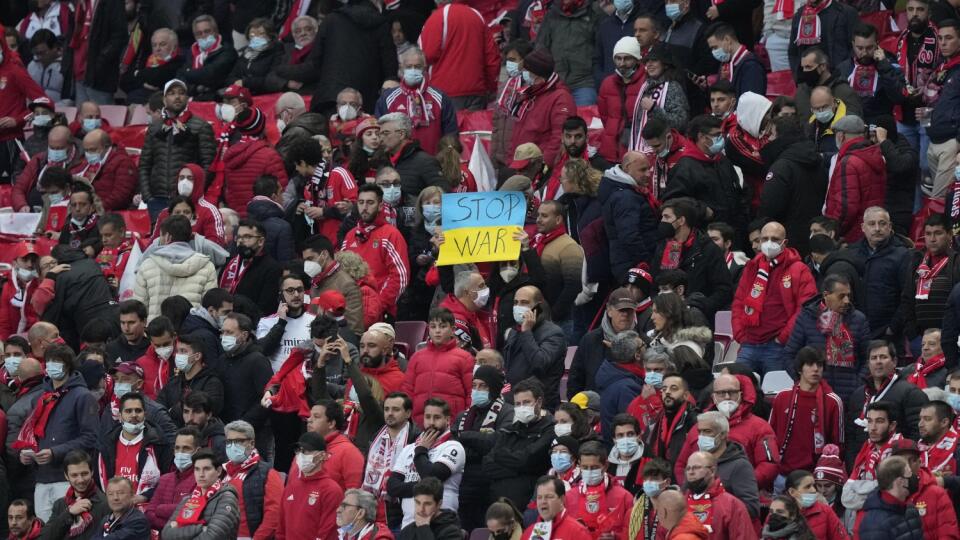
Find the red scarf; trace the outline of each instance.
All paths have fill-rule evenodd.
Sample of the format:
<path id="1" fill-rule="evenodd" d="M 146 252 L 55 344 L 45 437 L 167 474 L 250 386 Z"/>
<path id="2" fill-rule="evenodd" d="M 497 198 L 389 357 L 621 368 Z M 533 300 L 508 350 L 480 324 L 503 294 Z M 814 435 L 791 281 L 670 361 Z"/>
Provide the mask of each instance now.
<path id="1" fill-rule="evenodd" d="M 584 6 L 585 0 L 561 0 L 561 11 L 567 15 L 571 15 Z"/>
<path id="2" fill-rule="evenodd" d="M 874 384 L 871 378 L 864 386 L 864 391 L 865 397 L 863 406 L 859 416 L 854 423 L 866 429 L 867 425 L 865 416 L 868 405 L 874 402 L 882 400 L 886 393 L 900 376 L 895 372 L 893 375 L 886 379 L 880 387 L 876 389 L 872 388 Z"/>
<path id="3" fill-rule="evenodd" d="M 945 254 L 931 267 L 933 257 L 928 251 L 924 256 L 916 271 L 917 277 L 917 281 L 915 298 L 918 300 L 924 300 L 928 299 L 931 287 L 934 280 L 946 265 L 949 259 Z"/>
<path id="4" fill-rule="evenodd" d="M 33 411 L 24 424 L 19 432 L 17 441 L 13 443 L 13 449 L 31 449 L 35 451 L 39 450 L 38 440 L 45 436 L 45 429 L 52 413 L 59 401 L 69 390 L 67 387 L 61 387 L 61 389 L 42 393 Z"/>
<path id="5" fill-rule="evenodd" d="M 954 475 L 957 471 L 957 464 L 955 456 L 960 442 L 960 435 L 952 428 L 948 428 L 944 435 L 934 444 L 929 445 L 920 440 L 918 442 L 918 448 L 921 452 L 921 462 L 924 468 L 928 469 L 931 473 L 941 473 L 937 475 Z"/>
<path id="6" fill-rule="evenodd" d="M 687 493 L 687 507 L 707 530 L 712 533 L 712 520 L 714 511 L 713 506 L 713 499 L 726 492 L 719 479 L 715 479 L 713 485 L 706 490 L 701 494 Z"/>
<path id="7" fill-rule="evenodd" d="M 508 78 L 498 99 L 497 104 L 501 111 L 510 113 L 513 109 L 513 107 L 518 95 L 522 88 L 523 83 L 520 75 Z"/>
<path id="8" fill-rule="evenodd" d="M 194 525 L 205 525 L 206 521 L 202 519 L 202 514 L 211 496 L 221 489 L 223 483 L 219 480 L 205 491 L 199 486 L 195 487 L 190 497 L 183 506 L 175 519 L 178 527 L 184 527 Z"/>
<path id="9" fill-rule="evenodd" d="M 764 301 L 769 285 L 770 274 L 774 271 L 778 263 L 778 259 L 770 260 L 766 256 L 761 256 L 759 260 L 759 265 L 752 289 L 749 295 L 744 299 L 744 310 L 747 327 L 757 327 L 760 323 L 760 317 L 762 313 Z"/>
<path id="10" fill-rule="evenodd" d="M 654 454 L 656 457 L 667 458 L 667 454 L 673 434 L 677 426 L 684 417 L 689 403 L 684 401 L 672 419 L 668 421 L 668 411 L 664 409 L 659 421 L 657 440 L 655 442 Z"/>
<path id="11" fill-rule="evenodd" d="M 386 220 L 382 211 L 380 211 L 372 223 L 365 223 L 362 219 L 358 221 L 355 231 L 355 236 L 358 243 L 365 243 L 376 229 L 386 224 Z"/>
<path id="12" fill-rule="evenodd" d="M 186 130 L 186 124 L 191 119 L 192 114 L 187 107 L 182 112 L 175 116 L 173 116 L 165 107 L 161 110 L 161 114 L 163 123 L 162 131 L 172 131 L 173 135 L 177 135 L 181 132 Z"/>
<path id="13" fill-rule="evenodd" d="M 166 58 L 161 57 L 155 54 L 151 54 L 147 59 L 145 64 L 147 68 L 155 68 L 163 66 L 177 58 L 179 54 L 178 49 L 174 49 L 170 56 Z"/>
<path id="14" fill-rule="evenodd" d="M 822 382 L 816 389 L 816 407 L 812 412 L 814 420 L 815 430 L 813 434 L 814 442 L 814 449 L 816 456 L 820 455 L 825 444 L 825 404 L 823 386 Z M 800 389 L 799 384 L 795 384 L 792 389 L 792 404 L 788 414 L 785 435 L 780 447 L 780 455 L 783 456 L 787 450 L 798 411 L 798 404 L 800 393 Z"/>
<path id="15" fill-rule="evenodd" d="M 239 464 L 233 462 L 228 460 L 224 465 L 226 472 L 225 482 L 236 479 L 242 483 L 251 469 L 252 470 L 260 461 L 260 456 L 255 448 L 247 459 Z"/>
<path id="16" fill-rule="evenodd" d="M 610 487 L 610 479 L 608 475 L 604 475 L 603 481 L 595 486 L 588 486 L 582 479 L 577 486 L 580 496 L 580 504 L 577 517 L 587 527 L 593 538 L 597 538 L 602 534 L 611 532 L 617 521 L 614 516 L 618 513 L 610 510 L 607 504 L 607 492 Z"/>
<path id="17" fill-rule="evenodd" d="M 819 44 L 821 40 L 822 25 L 820 20 L 819 13 L 830 6 L 833 0 L 823 0 L 818 5 L 814 6 L 808 3 L 802 9 L 796 37 L 794 41 L 797 46 Z"/>
<path id="18" fill-rule="evenodd" d="M 523 24 L 529 29 L 529 39 L 534 42 L 551 3 L 551 0 L 534 0 L 525 12 Z"/>
<path id="19" fill-rule="evenodd" d="M 851 479 L 875 479 L 876 475 L 875 471 L 878 464 L 884 459 L 889 456 L 892 451 L 892 447 L 895 442 L 902 438 L 901 433 L 894 433 L 887 441 L 878 446 L 869 440 L 865 441 L 857 456 L 852 470 Z"/>
<path id="20" fill-rule="evenodd" d="M 826 365 L 836 367 L 853 368 L 856 362 L 853 339 L 851 334 L 840 313 L 827 309 L 825 305 L 821 300 L 819 307 L 819 314 L 817 322 L 817 329 L 826 336 Z"/>
<path id="21" fill-rule="evenodd" d="M 538 256 L 542 257 L 545 247 L 551 242 L 557 238 L 568 233 L 565 224 L 562 223 L 552 231 L 548 233 L 538 233 L 534 235 L 531 245 L 537 252 Z"/>
<path id="22" fill-rule="evenodd" d="M 926 377 L 932 373 L 944 367 L 945 365 L 945 355 L 941 353 L 925 361 L 920 356 L 914 367 L 914 372 L 907 377 L 908 382 L 912 383 L 922 390 L 928 387 Z"/>
<path id="23" fill-rule="evenodd" d="M 303 63 L 312 50 L 313 43 L 309 44 L 299 48 L 295 45 L 291 52 L 291 55 L 289 65 L 298 65 Z"/>
<path id="24" fill-rule="evenodd" d="M 146 36 L 138 19 L 130 33 L 127 44 L 121 58 L 121 71 L 127 71 L 134 63 L 144 42 Z"/>
<path id="25" fill-rule="evenodd" d="M 742 62 L 749 51 L 744 45 L 741 45 L 739 49 L 732 55 L 730 61 L 721 64 L 720 68 L 719 77 L 722 80 L 727 80 L 731 82 L 733 81 L 734 73 L 734 69 Z"/>
<path id="26" fill-rule="evenodd" d="M 81 536 L 93 522 L 93 515 L 89 512 L 84 512 L 75 517 L 69 531 L 69 538 Z M 86 492 L 82 493 L 77 493 L 71 485 L 65 495 L 65 504 L 68 508 L 81 499 L 89 499 L 96 493 L 96 486 L 91 481 L 91 484 Z"/>
<path id="27" fill-rule="evenodd" d="M 312 283 L 314 288 L 320 287 L 323 282 L 328 278 L 337 272 L 340 268 L 340 262 L 335 261 L 323 270 L 313 278 Z"/>
<path id="28" fill-rule="evenodd" d="M 679 268 L 682 257 L 683 250 L 691 247 L 695 240 L 695 234 L 692 230 L 687 239 L 683 243 L 672 238 L 666 241 L 660 264 L 661 270 L 671 269 L 675 269 Z"/>
<path id="29" fill-rule="evenodd" d="M 416 87 L 410 87 L 405 83 L 401 83 L 400 88 L 401 93 L 406 100 L 406 114 L 410 117 L 414 129 L 427 126 L 435 119 L 435 111 L 433 105 L 428 106 L 427 99 L 424 94 L 427 88 L 426 79 L 421 84 Z"/>
<path id="30" fill-rule="evenodd" d="M 772 12 L 776 20 L 792 20 L 795 12 L 795 4 L 794 0 L 775 0 Z"/>
<path id="31" fill-rule="evenodd" d="M 96 228 L 98 220 L 98 214 L 92 213 L 80 226 L 76 225 L 72 219 L 68 223 L 68 232 L 72 237 L 92 230 Z"/>
<path id="32" fill-rule="evenodd" d="M 535 101 L 536 97 L 549 91 L 556 87 L 559 82 L 559 76 L 554 71 L 545 82 L 525 87 L 521 89 L 513 105 L 512 113 L 515 118 L 523 119 Z"/>
<path id="33" fill-rule="evenodd" d="M 929 79 L 936 68 L 941 62 L 941 55 L 937 40 L 938 29 L 931 21 L 923 32 L 923 39 L 917 53 L 916 58 L 911 59 L 908 52 L 910 37 L 910 29 L 905 30 L 900 34 L 897 45 L 897 60 L 901 67 L 907 83 L 919 89 L 925 87 Z"/>
<path id="34" fill-rule="evenodd" d="M 311 0 L 295 0 L 281 28 L 278 38 L 280 40 L 284 40 L 287 36 L 291 34 L 293 21 L 302 15 L 306 15 L 311 6 Z"/>
<path id="35" fill-rule="evenodd" d="M 252 264 L 252 260 L 248 262 L 244 262 L 241 256 L 237 255 L 230 260 L 220 280 L 220 287 L 227 290 L 232 294 L 234 294 L 245 273 Z"/>
<path id="36" fill-rule="evenodd" d="M 852 89 L 861 97 L 867 97 L 875 95 L 877 92 L 879 77 L 877 68 L 875 64 L 861 64 L 855 56 L 853 60 L 854 67 L 848 79 L 848 82 Z"/>
<path id="37" fill-rule="evenodd" d="M 205 60 L 213 53 L 220 49 L 221 45 L 221 37 L 219 34 L 215 40 L 214 44 L 207 52 L 200 49 L 199 45 L 195 42 L 191 45 L 191 50 L 193 58 L 193 69 L 197 70 L 203 67 Z"/>
<path id="38" fill-rule="evenodd" d="M 11 533 L 7 536 L 9 540 L 34 540 L 39 538 L 42 532 L 43 524 L 39 518 L 34 518 L 31 527 L 25 535 L 19 537 Z"/>

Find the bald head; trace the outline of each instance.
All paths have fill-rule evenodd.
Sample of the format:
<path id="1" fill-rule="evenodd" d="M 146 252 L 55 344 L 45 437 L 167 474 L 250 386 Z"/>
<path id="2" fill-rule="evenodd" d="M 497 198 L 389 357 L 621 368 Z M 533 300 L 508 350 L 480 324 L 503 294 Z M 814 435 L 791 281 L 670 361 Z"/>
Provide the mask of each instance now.
<path id="1" fill-rule="evenodd" d="M 777 222 L 770 222 L 762 227 L 759 239 L 761 250 L 769 259 L 773 259 L 780 255 L 787 244 L 786 237 L 786 231 L 783 225 Z"/>
<path id="2" fill-rule="evenodd" d="M 673 489 L 664 491 L 657 497 L 656 502 L 658 510 L 658 515 L 665 511 L 670 514 L 678 513 L 682 517 L 687 511 L 686 497 L 679 491 Z"/>
<path id="3" fill-rule="evenodd" d="M 103 154 L 111 144 L 111 139 L 108 133 L 101 129 L 95 129 L 85 135 L 82 142 L 83 148 L 86 153 L 94 153 L 102 156 Z"/>
<path id="4" fill-rule="evenodd" d="M 32 326 L 28 332 L 28 340 L 32 342 L 36 339 L 53 339 L 59 334 L 57 327 L 51 323 L 45 322 L 37 322 Z"/>
<path id="5" fill-rule="evenodd" d="M 70 130 L 67 126 L 59 125 L 52 128 L 48 134 L 48 147 L 56 149 L 66 149 L 72 138 Z"/>
<path id="6" fill-rule="evenodd" d="M 688 461 L 688 466 L 692 464 L 695 465 L 699 465 L 709 467 L 715 467 L 717 463 L 717 458 L 710 453 L 700 451 L 692 453 Z"/>
<path id="7" fill-rule="evenodd" d="M 22 380 L 26 380 L 38 376 L 42 374 L 42 364 L 36 359 L 30 356 L 23 358 L 17 369 L 17 376 Z"/>
<path id="8" fill-rule="evenodd" d="M 621 169 L 635 181 L 637 186 L 642 190 L 649 190 L 650 170 L 650 164 L 645 154 L 638 152 L 631 151 L 626 153 L 622 161 Z"/>
<path id="9" fill-rule="evenodd" d="M 836 102 L 830 88 L 825 86 L 818 86 L 812 90 L 810 98 L 810 110 L 815 114 L 822 111 L 831 111 L 836 112 Z M 822 121 L 822 119 L 817 119 Z"/>

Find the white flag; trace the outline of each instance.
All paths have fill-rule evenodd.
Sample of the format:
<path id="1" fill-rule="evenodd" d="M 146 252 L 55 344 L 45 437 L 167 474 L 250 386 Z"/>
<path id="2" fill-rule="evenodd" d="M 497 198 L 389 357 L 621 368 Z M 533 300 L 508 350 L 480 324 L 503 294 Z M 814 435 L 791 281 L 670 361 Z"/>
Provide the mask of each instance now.
<path id="1" fill-rule="evenodd" d="M 136 271 L 139 266 L 142 255 L 142 251 L 138 242 L 134 240 L 132 249 L 125 267 L 124 272 L 120 279 L 118 289 L 118 297 L 120 301 L 126 300 L 132 298 L 134 292 L 134 288 L 136 280 Z"/>
<path id="2" fill-rule="evenodd" d="M 484 192 L 496 190 L 496 173 L 491 161 L 485 149 L 480 135 L 476 135 L 473 148 L 470 159 L 468 164 L 468 168 L 474 176 L 476 181 L 478 192 Z"/>

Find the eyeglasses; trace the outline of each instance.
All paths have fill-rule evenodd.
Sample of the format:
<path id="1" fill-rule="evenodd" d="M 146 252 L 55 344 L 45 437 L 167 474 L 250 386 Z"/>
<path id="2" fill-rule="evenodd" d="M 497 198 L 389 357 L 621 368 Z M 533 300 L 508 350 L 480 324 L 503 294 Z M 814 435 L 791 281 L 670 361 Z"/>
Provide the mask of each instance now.
<path id="1" fill-rule="evenodd" d="M 738 390 L 714 390 L 713 395 L 720 397 L 736 397 L 742 391 Z"/>
<path id="2" fill-rule="evenodd" d="M 236 238 L 241 241 L 248 241 L 258 239 L 264 237 L 261 235 L 240 235 L 236 237 Z"/>
<path id="3" fill-rule="evenodd" d="M 287 294 L 297 294 L 304 293 L 305 289 L 302 287 L 289 287 L 281 290 Z"/>

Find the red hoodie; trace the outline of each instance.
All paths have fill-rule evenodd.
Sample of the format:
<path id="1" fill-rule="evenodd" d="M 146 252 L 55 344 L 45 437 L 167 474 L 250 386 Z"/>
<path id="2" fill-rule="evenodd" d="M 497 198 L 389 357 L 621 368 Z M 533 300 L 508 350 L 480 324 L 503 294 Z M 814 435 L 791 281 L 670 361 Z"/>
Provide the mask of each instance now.
<path id="1" fill-rule="evenodd" d="M 735 376 L 740 383 L 742 400 L 738 408 L 729 419 L 729 440 L 741 444 L 748 459 L 754 467 L 757 484 L 760 489 L 772 490 L 774 481 L 779 473 L 779 463 L 780 459 L 776 436 L 769 423 L 751 413 L 757 398 L 756 391 L 750 378 L 742 375 Z M 684 471 L 689 456 L 698 450 L 698 440 L 699 432 L 695 424 L 690 430 L 674 465 L 675 478 L 685 478 Z"/>
<path id="2" fill-rule="evenodd" d="M 428 63 L 431 84 L 452 97 L 490 95 L 496 93 L 500 68 L 500 56 L 491 31 L 480 13 L 467 5 L 451 3 L 434 10 L 423 26 L 418 40 Z"/>
<path id="3" fill-rule="evenodd" d="M 938 484 L 935 476 L 925 468 L 921 468 L 919 472 L 919 490 L 907 501 L 915 506 L 920 514 L 925 538 L 943 540 L 960 540 L 957 517 L 949 494 Z"/>
<path id="4" fill-rule="evenodd" d="M 172 353 L 169 359 L 161 360 L 156 353 L 155 347 L 151 344 L 144 355 L 139 358 L 136 362 L 144 371 L 144 384 L 141 391 L 152 400 L 156 400 L 159 393 L 169 380 L 173 369 L 173 362 L 174 356 Z M 176 347 L 176 341 L 172 345 Z"/>
<path id="5" fill-rule="evenodd" d="M 278 152 L 265 141 L 259 140 L 241 141 L 228 148 L 224 156 L 224 178 L 229 180 L 224 183 L 225 190 L 224 197 L 227 206 L 235 210 L 241 218 L 245 218 L 247 213 L 247 204 L 253 197 L 253 187 L 256 179 L 263 175 L 270 175 L 277 178 L 282 188 L 286 187 L 288 179 L 282 159 Z"/>
<path id="6" fill-rule="evenodd" d="M 396 315 L 397 301 L 410 282 L 407 242 L 395 226 L 386 223 L 382 210 L 371 225 L 375 228 L 367 233 L 359 232 L 369 225 L 361 221 L 347 232 L 341 249 L 358 253 L 369 265 L 369 273 L 375 280 L 378 286 L 380 299 L 389 314 Z"/>
<path id="7" fill-rule="evenodd" d="M 27 331 L 37 320 L 38 316 L 30 301 L 33 297 L 41 281 L 38 277 L 28 283 L 26 289 L 26 295 L 21 303 L 24 304 L 22 308 L 15 306 L 12 301 L 19 288 L 13 283 L 17 278 L 12 274 L 3 285 L 0 294 L 0 340 L 7 340 L 10 336 Z M 22 331 L 18 326 L 22 319 L 25 323 Z"/>
<path id="8" fill-rule="evenodd" d="M 218 208 L 203 196 L 203 182 L 207 175 L 199 165 L 192 163 L 188 163 L 183 166 L 192 172 L 194 179 L 194 188 L 190 196 L 194 204 L 196 212 L 196 222 L 193 226 L 193 232 L 202 236 L 222 246 L 226 245 L 224 224 L 222 216 Z M 168 209 L 164 208 L 159 214 L 151 240 L 156 239 L 160 233 L 160 225 L 169 215 Z"/>
<path id="9" fill-rule="evenodd" d="M 338 430 L 325 436 L 328 458 L 323 465 L 323 472 L 343 490 L 360 488 L 362 484 L 365 459 L 353 442 Z M 299 475 L 299 467 L 294 459 L 289 470 L 288 479 Z"/>
<path id="10" fill-rule="evenodd" d="M 46 97 L 42 89 L 30 76 L 16 52 L 12 51 L 8 46 L 4 38 L 0 43 L 0 51 L 2 51 L 2 61 L 0 61 L 0 119 L 9 118 L 13 120 L 13 126 L 0 128 L 0 142 L 10 141 L 16 138 L 22 138 L 24 125 L 31 113 L 26 104 L 40 97 Z M 0 25 L 0 34 L 5 28 Z"/>
<path id="11" fill-rule="evenodd" d="M 336 512 L 338 502 L 343 500 L 343 490 L 323 469 L 309 477 L 291 469 L 282 497 L 280 524 L 276 534 L 276 540 L 329 540 L 337 538 Z M 328 464 L 323 464 L 325 470 Z"/>
<path id="12" fill-rule="evenodd" d="M 666 187 L 669 172 L 687 152 L 687 148 L 695 145 L 675 129 L 670 129 L 671 145 L 666 156 L 651 155 L 653 166 L 651 174 L 652 192 L 655 198 L 659 200 Z"/>

